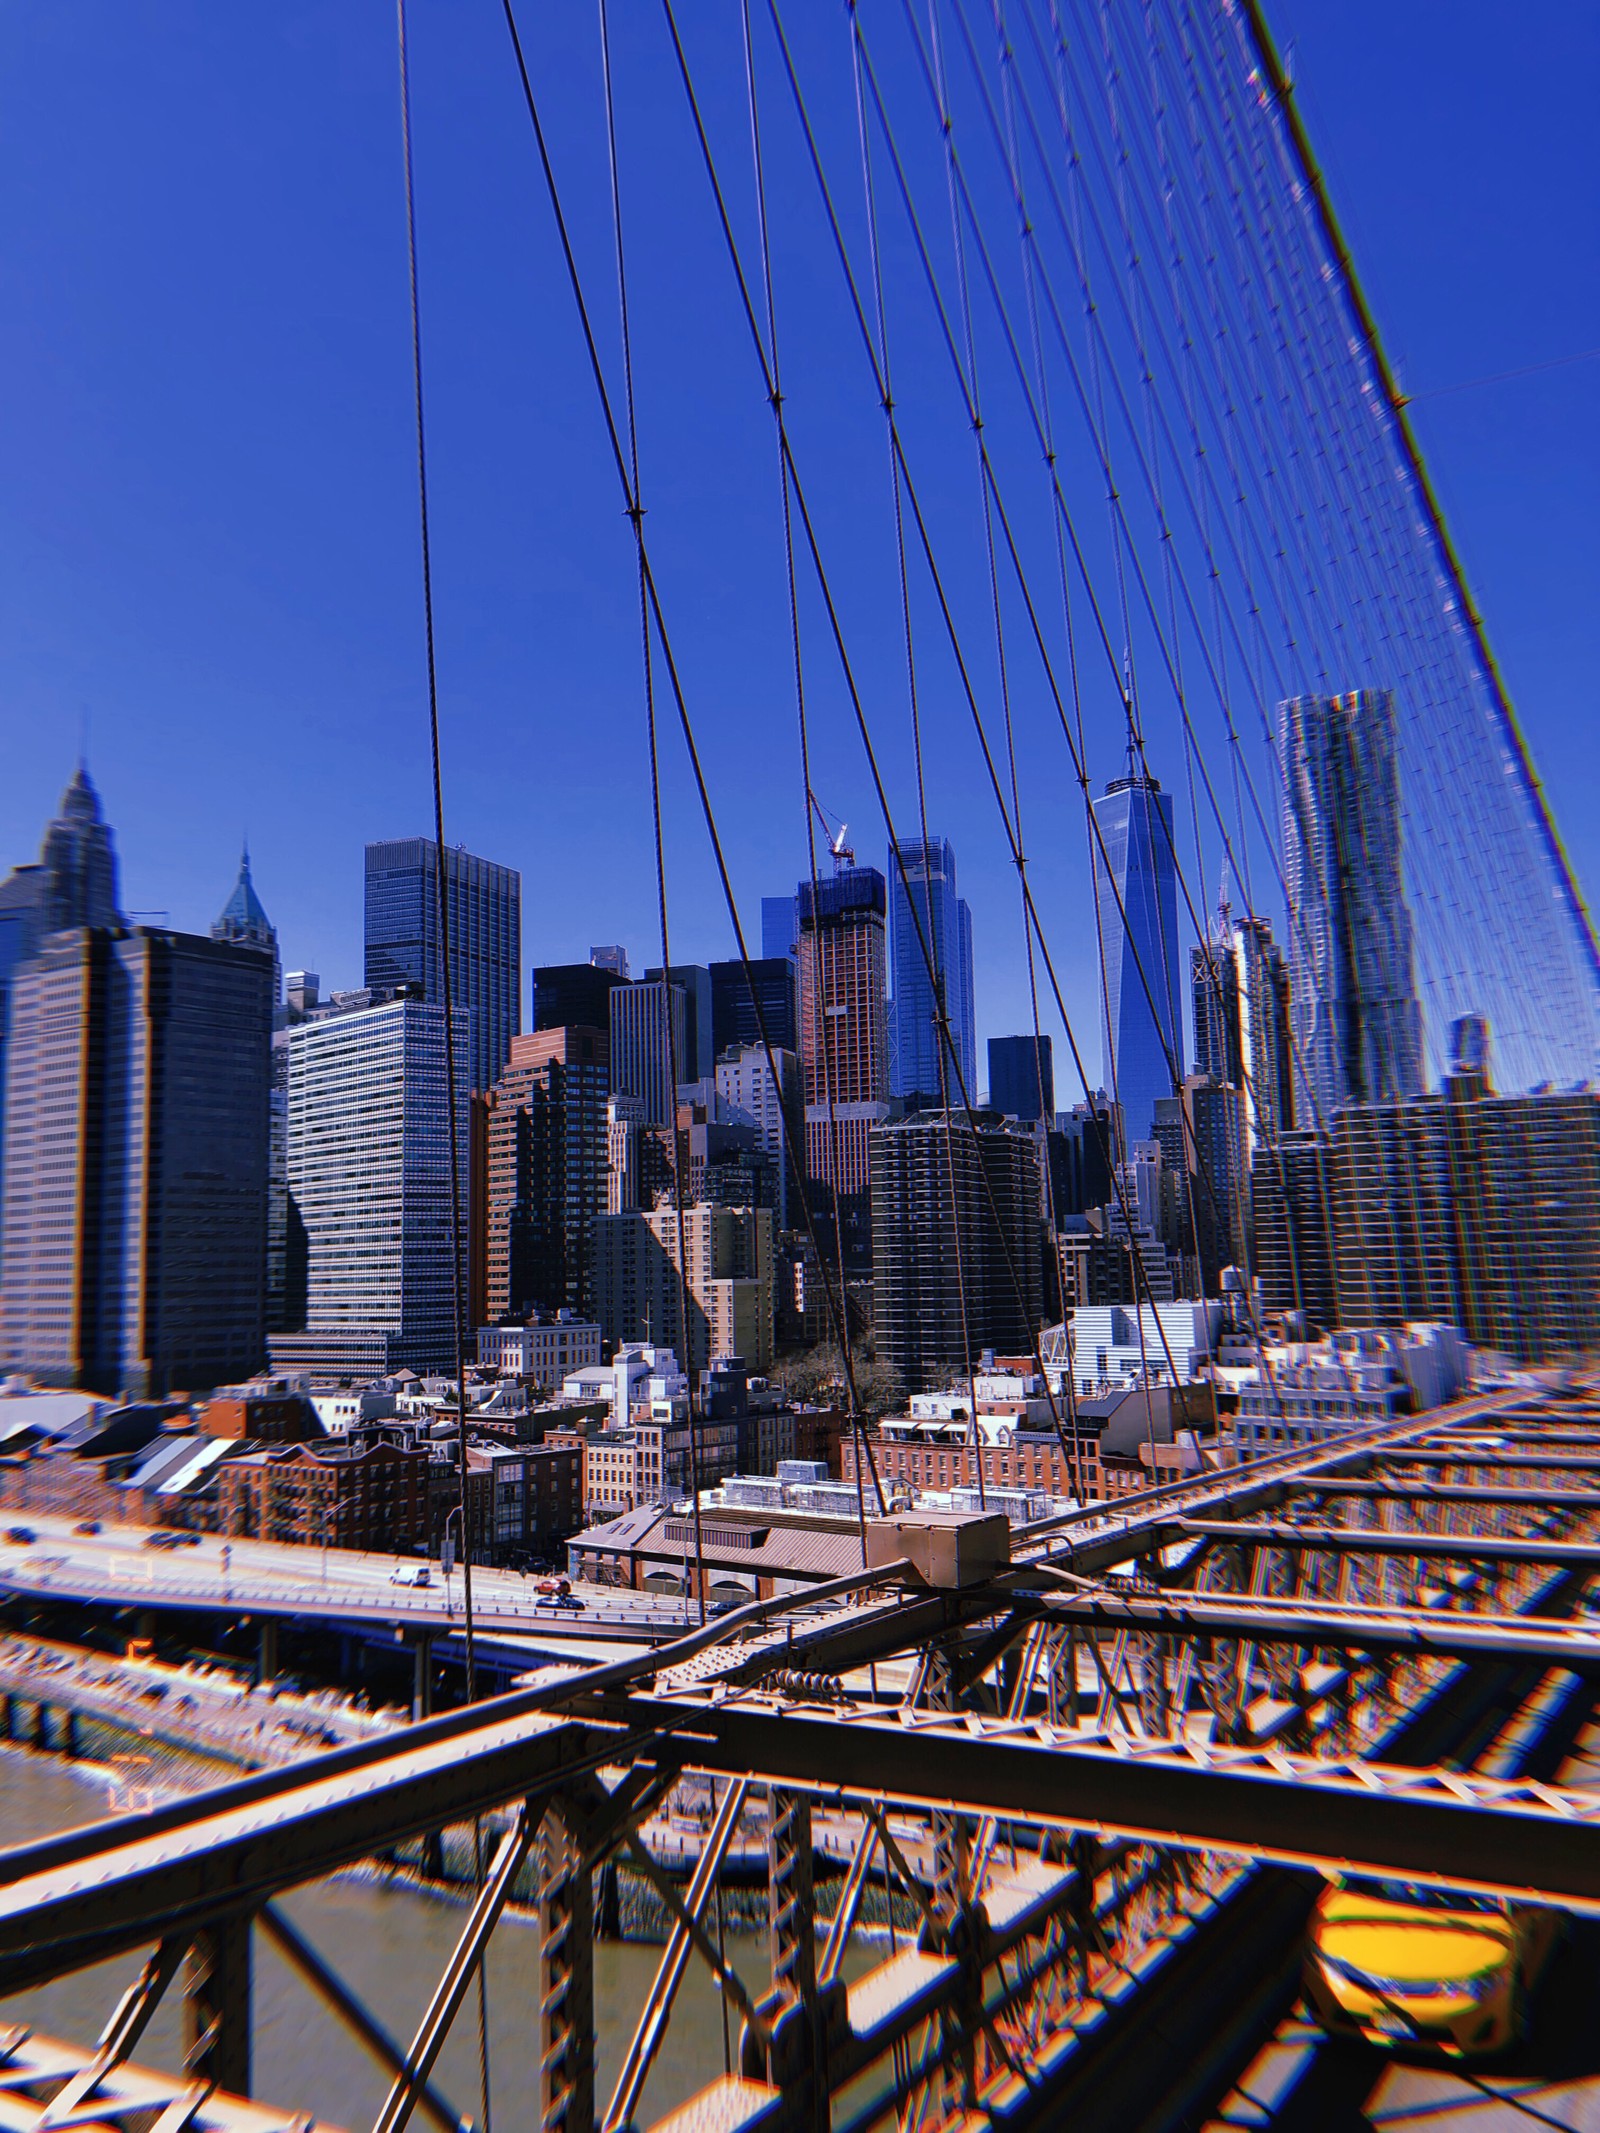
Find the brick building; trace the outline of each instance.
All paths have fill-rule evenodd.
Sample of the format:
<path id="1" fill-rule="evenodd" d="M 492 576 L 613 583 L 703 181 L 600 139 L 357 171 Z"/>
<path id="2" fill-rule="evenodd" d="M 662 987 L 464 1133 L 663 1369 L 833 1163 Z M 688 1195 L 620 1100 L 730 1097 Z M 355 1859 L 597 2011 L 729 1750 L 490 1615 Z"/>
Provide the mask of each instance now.
<path id="1" fill-rule="evenodd" d="M 411 1552 L 428 1540 L 428 1453 L 376 1440 L 362 1444 L 290 1445 L 268 1447 L 223 1461 L 217 1475 L 219 1530 L 232 1536 L 383 1552 Z"/>

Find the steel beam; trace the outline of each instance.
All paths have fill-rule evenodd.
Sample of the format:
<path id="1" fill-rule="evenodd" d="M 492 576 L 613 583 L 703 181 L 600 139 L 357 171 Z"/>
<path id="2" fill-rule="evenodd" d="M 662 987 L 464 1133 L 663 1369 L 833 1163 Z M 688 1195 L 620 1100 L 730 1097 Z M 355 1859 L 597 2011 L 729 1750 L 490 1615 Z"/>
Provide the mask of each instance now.
<path id="1" fill-rule="evenodd" d="M 610 1762 L 631 1762 L 642 1745 L 616 1729 L 534 1715 L 495 1720 L 492 1705 L 465 1714 L 464 1728 L 442 1720 L 369 1750 L 343 1751 L 184 1800 L 164 1810 L 96 1825 L 0 1857 L 0 1994 L 172 1934 L 188 1936 L 223 1916 L 450 1822 L 466 1821 L 521 1796 L 547 1796 L 569 1780 Z"/>
<path id="2" fill-rule="evenodd" d="M 252 1919 L 249 1912 L 236 1910 L 210 1921 L 195 1934 L 188 1947 L 184 2008 L 184 2064 L 190 2079 L 243 2097 L 250 2094 L 252 2011 Z"/>
<path id="3" fill-rule="evenodd" d="M 1336 1762 L 1286 1751 L 1218 1748 L 1189 1739 L 1153 1743 L 1110 1735 L 1091 1738 L 1005 1720 L 923 1713 L 841 1717 L 756 1701 L 709 1701 L 655 1698 L 647 1707 L 657 1723 L 691 1729 L 698 1766 L 730 1773 L 756 1770 L 832 1799 L 896 1798 L 934 1811 L 951 1806 L 1177 1847 L 1232 1850 L 1293 1865 L 1340 1864 L 1494 1894 L 1540 1895 L 1600 1914 L 1600 1795 L 1355 1760 Z"/>
<path id="4" fill-rule="evenodd" d="M 328 2007 L 343 2021 L 392 2080 L 405 2074 L 406 2062 L 402 2048 L 361 2003 L 285 1915 L 272 1904 L 266 1904 L 257 1917 L 264 1934 Z M 466 2123 L 430 2081 L 422 2083 L 417 2102 L 441 2133 L 463 2133 Z"/>
<path id="5" fill-rule="evenodd" d="M 1400 1555 L 1464 1560 L 1537 1563 L 1567 1566 L 1600 1565 L 1600 1537 L 1587 1541 L 1556 1541 L 1532 1537 L 1392 1532 L 1352 1527 L 1298 1525 L 1286 1522 L 1258 1525 L 1206 1520 L 1183 1520 L 1182 1531 L 1190 1537 L 1224 1539 L 1253 1547 L 1315 1552 Z"/>
<path id="6" fill-rule="evenodd" d="M 1568 1623 L 1549 1617 L 1436 1613 L 1423 1609 L 1389 1609 L 1353 1604 L 1277 1601 L 1245 1595 L 1178 1594 L 1160 1597 L 1122 1596 L 1110 1591 L 1056 1595 L 1038 1602 L 1045 1617 L 1067 1627 L 1076 1624 L 1140 1633 L 1159 1631 L 1173 1638 L 1217 1639 L 1471 1661 L 1549 1664 L 1587 1675 L 1600 1674 L 1600 1626 Z M 1070 1718 L 1052 1714 L 1054 1723 L 1070 1724 Z"/>
<path id="7" fill-rule="evenodd" d="M 1531 1487 L 1418 1482 L 1398 1483 L 1379 1479 L 1307 1484 L 1307 1493 L 1328 1497 L 1401 1502 L 1528 1506 L 1554 1510 L 1588 1510 L 1600 1512 L 1600 1487 L 1589 1489 L 1542 1489 Z"/>
<path id="8" fill-rule="evenodd" d="M 591 1873 L 585 1854 L 581 1821 L 558 1796 L 546 1812 L 539 1837 L 540 2000 L 540 2133 L 593 2133 L 595 2092 L 594 1929 Z"/>
<path id="9" fill-rule="evenodd" d="M 500 1843 L 492 1867 L 420 2024 L 417 2034 L 375 2124 L 375 2133 L 402 2133 L 425 2087 L 469 1983 L 483 1958 L 487 1942 L 528 1850 L 532 1835 L 530 1810 L 522 1807 Z"/>

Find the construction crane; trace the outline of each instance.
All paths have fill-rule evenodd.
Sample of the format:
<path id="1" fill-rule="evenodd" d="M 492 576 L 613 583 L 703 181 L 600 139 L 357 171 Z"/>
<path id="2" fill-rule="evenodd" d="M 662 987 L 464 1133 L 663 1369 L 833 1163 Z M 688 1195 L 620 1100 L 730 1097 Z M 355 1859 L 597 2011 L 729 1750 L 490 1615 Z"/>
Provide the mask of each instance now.
<path id="1" fill-rule="evenodd" d="M 846 841 L 848 823 L 841 818 L 833 818 L 823 806 L 812 789 L 807 786 L 810 804 L 827 840 L 836 873 L 855 864 L 855 851 Z"/>

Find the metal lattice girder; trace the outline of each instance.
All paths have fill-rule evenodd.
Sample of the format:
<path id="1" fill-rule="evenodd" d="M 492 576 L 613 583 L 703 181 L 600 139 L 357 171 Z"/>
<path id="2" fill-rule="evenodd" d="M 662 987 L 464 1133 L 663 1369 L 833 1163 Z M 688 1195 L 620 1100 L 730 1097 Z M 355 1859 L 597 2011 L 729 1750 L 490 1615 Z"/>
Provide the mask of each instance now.
<path id="1" fill-rule="evenodd" d="M 1533 1536 L 1495 1536 L 1469 1533 L 1447 1534 L 1285 1523 L 1239 1526 L 1220 1521 L 1185 1520 L 1182 1529 L 1189 1537 L 1229 1539 L 1262 1548 L 1335 1553 L 1370 1553 L 1453 1558 L 1482 1562 L 1543 1563 L 1566 1566 L 1600 1565 L 1600 1540 L 1560 1541 Z"/>
<path id="2" fill-rule="evenodd" d="M 490 1716 L 501 1705 L 451 1715 L 392 1742 L 382 1741 L 243 1780 L 145 1814 L 96 1825 L 13 1851 L 0 1860 L 0 1994 L 172 1934 L 189 1935 L 240 1908 L 436 1828 L 558 1786 L 605 1764 L 633 1761 L 633 1745 L 618 1730 L 544 1715 Z"/>
<path id="3" fill-rule="evenodd" d="M 1501 1782 L 1351 1759 L 1332 1762 L 1288 1751 L 1223 1748 L 1190 1738 L 1146 1743 L 1119 1734 L 1090 1737 L 1007 1720 L 920 1713 L 821 1716 L 756 1701 L 693 1704 L 684 1698 L 678 1711 L 696 1734 L 695 1760 L 708 1769 L 759 1770 L 835 1799 L 888 1794 L 921 1807 L 995 1812 L 1038 1824 L 1090 1829 L 1177 1848 L 1235 1850 L 1292 1865 L 1340 1864 L 1496 1894 L 1541 1895 L 1600 1914 L 1600 1796 L 1533 1783 Z M 661 1699 L 650 1707 L 661 1723 L 672 1723 L 672 1706 Z"/>
<path id="4" fill-rule="evenodd" d="M 1159 1629 L 1174 1638 L 1248 1640 L 1257 1643 L 1479 1661 L 1543 1663 L 1587 1674 L 1600 1673 L 1600 1626 L 1537 1616 L 1460 1614 L 1332 1602 L 1275 1601 L 1264 1597 L 1181 1593 L 1168 1596 L 1127 1596 L 1110 1591 L 1055 1595 L 1038 1603 L 1049 1618 L 1098 1627 L 1135 1631 Z"/>
<path id="5" fill-rule="evenodd" d="M 13 2133 L 47 2132 L 51 2125 L 76 2125 L 87 2133 L 132 2133 L 132 2128 L 161 2128 L 163 2133 L 332 2133 L 332 2129 L 297 2112 L 286 2111 L 128 2063 L 97 2064 L 97 2055 L 19 2026 L 0 2028 L 0 2121 Z"/>
<path id="6" fill-rule="evenodd" d="M 1308 1492 L 1334 1499 L 1346 1498 L 1400 1503 L 1478 1505 L 1488 1509 L 1520 1506 L 1554 1510 L 1600 1511 L 1600 1489 L 1554 1489 L 1523 1486 L 1388 1481 L 1383 1479 L 1353 1479 L 1314 1485 Z"/>
<path id="7" fill-rule="evenodd" d="M 594 2133 L 595 2037 L 592 1878 L 576 1816 L 569 1817 L 559 1796 L 546 1811 L 538 1839 L 538 1903 L 540 1923 L 540 2133 Z"/>
<path id="8" fill-rule="evenodd" d="M 184 1995 L 184 2054 L 186 2071 L 194 2082 L 246 2096 L 250 2089 L 252 2021 L 252 1919 L 248 1912 L 234 1912 L 214 1920 L 195 1934 L 188 1948 Z"/>

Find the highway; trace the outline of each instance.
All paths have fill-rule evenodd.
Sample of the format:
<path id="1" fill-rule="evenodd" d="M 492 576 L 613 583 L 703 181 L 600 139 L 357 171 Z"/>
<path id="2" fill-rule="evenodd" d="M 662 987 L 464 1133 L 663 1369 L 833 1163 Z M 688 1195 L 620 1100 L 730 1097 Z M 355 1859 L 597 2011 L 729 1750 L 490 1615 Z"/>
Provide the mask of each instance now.
<path id="1" fill-rule="evenodd" d="M 123 1607 L 200 1610 L 448 1633 L 464 1628 L 464 1580 L 459 1566 L 448 1576 L 415 1558 L 202 1535 L 175 1549 L 150 1547 L 150 1528 L 105 1524 L 97 1534 L 79 1533 L 68 1517 L 20 1512 L 0 1515 L 0 1592 Z M 562 1639 L 582 1643 L 598 1639 L 649 1644 L 681 1632 L 688 1620 L 682 1599 L 587 1586 L 578 1589 L 582 1607 L 562 1606 L 537 1594 L 534 1579 L 515 1572 L 474 1567 L 472 1574 L 474 1626 L 486 1635 L 558 1631 Z M 429 1585 L 396 1584 L 395 1572 L 429 1569 Z M 4 1537 L 23 1530 L 35 1537 L 26 1543 Z"/>

